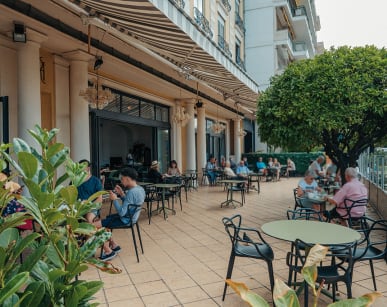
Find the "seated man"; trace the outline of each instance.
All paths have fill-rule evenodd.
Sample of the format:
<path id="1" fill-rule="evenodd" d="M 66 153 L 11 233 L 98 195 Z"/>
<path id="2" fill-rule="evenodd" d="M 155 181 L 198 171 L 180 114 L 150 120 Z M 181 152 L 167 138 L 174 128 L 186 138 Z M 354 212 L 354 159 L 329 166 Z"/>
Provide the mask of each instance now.
<path id="1" fill-rule="evenodd" d="M 322 155 L 320 155 L 317 159 L 312 162 L 309 167 L 308 170 L 311 170 L 314 174 L 314 178 L 317 179 L 322 176 L 324 175 L 324 173 L 321 167 L 321 164 L 325 161 L 325 157 Z"/>
<path id="2" fill-rule="evenodd" d="M 358 180 L 357 173 L 356 169 L 350 167 L 345 170 L 345 174 L 346 182 L 338 192 L 331 198 L 327 198 L 328 202 L 336 206 L 335 208 L 330 211 L 327 211 L 323 214 L 329 218 L 329 219 L 336 218 L 346 217 L 348 211 L 345 209 L 344 200 L 349 199 L 355 201 L 364 199 L 368 199 L 368 193 L 366 187 Z M 351 209 L 350 213 L 351 217 L 363 217 L 366 211 L 366 206 L 358 206 Z M 346 221 L 342 219 L 342 224 L 346 226 Z"/>
<path id="3" fill-rule="evenodd" d="M 163 176 L 160 172 L 160 165 L 158 161 L 152 161 L 148 174 L 148 177 L 152 183 L 161 183 L 163 180 L 165 176 Z"/>
<path id="4" fill-rule="evenodd" d="M 212 156 L 211 156 L 206 165 L 206 168 L 210 185 L 214 185 L 216 180 L 216 169 L 215 158 Z"/>
<path id="5" fill-rule="evenodd" d="M 86 164 L 86 169 L 87 175 L 84 182 L 79 186 L 77 187 L 78 193 L 78 198 L 81 200 L 86 200 L 95 193 L 99 191 L 104 190 L 100 179 L 96 177 L 91 174 L 90 166 L 90 162 L 85 159 L 79 161 L 80 164 Z M 89 223 L 93 223 L 94 219 L 99 215 L 99 210 L 95 209 L 86 214 L 85 218 Z M 93 201 L 97 203 L 102 203 L 102 196 L 100 196 Z"/>
<path id="6" fill-rule="evenodd" d="M 250 171 L 246 165 L 245 167 L 244 160 L 241 160 L 237 168 L 236 173 L 239 176 L 245 179 L 249 178 L 248 177 L 248 173 L 249 175 Z"/>
<path id="7" fill-rule="evenodd" d="M 256 168 L 257 166 L 258 173 L 263 174 L 267 173 L 266 172 L 266 165 L 263 161 L 262 157 L 259 157 L 258 162 L 256 164 Z"/>
<path id="8" fill-rule="evenodd" d="M 125 193 L 122 188 L 118 185 L 115 187 L 114 191 L 110 191 L 110 197 L 117 212 L 117 214 L 110 215 L 101 221 L 98 221 L 94 223 L 97 229 L 102 227 L 109 228 L 113 228 L 127 225 L 129 226 L 133 221 L 137 221 L 140 213 L 139 209 L 144 202 L 145 196 L 145 192 L 143 188 L 136 183 L 137 177 L 137 172 L 132 168 L 125 168 L 120 171 L 121 184 L 129 190 Z M 100 259 L 106 261 L 114 258 L 121 249 L 112 238 L 108 241 L 104 243 L 103 249 L 104 253 Z M 118 197 L 122 200 L 122 205 L 118 201 Z M 131 221 L 130 215 L 132 219 Z"/>

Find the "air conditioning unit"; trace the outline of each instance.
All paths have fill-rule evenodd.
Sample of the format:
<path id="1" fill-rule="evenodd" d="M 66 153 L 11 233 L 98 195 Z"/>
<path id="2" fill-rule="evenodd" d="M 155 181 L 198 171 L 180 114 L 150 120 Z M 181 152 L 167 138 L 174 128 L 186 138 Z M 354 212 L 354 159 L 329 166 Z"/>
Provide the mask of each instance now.
<path id="1" fill-rule="evenodd" d="M 297 9 L 295 9 L 295 16 L 302 16 L 303 14 L 303 10 L 299 8 Z"/>

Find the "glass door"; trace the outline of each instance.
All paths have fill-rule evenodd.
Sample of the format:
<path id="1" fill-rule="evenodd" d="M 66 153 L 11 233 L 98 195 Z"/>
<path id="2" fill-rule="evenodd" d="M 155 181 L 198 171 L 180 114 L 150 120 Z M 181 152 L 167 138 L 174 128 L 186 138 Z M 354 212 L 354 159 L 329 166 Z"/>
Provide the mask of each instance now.
<path id="1" fill-rule="evenodd" d="M 159 161 L 160 165 L 160 170 L 163 174 L 167 171 L 170 159 L 170 140 L 169 129 L 163 128 L 157 128 L 157 138 L 156 136 L 157 144 L 157 160 Z M 181 161 L 177 161 L 177 162 L 181 164 Z"/>

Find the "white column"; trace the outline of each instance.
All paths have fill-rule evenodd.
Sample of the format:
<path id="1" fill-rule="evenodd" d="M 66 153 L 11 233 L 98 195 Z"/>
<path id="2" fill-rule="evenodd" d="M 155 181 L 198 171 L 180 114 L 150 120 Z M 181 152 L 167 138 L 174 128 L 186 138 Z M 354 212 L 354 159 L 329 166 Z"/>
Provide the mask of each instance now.
<path id="1" fill-rule="evenodd" d="M 225 153 L 226 159 L 227 161 L 230 157 L 230 139 L 230 120 L 227 120 L 227 122 L 225 132 L 225 144 L 226 151 Z"/>
<path id="2" fill-rule="evenodd" d="M 33 139 L 27 131 L 29 129 L 34 129 L 34 125 L 41 125 L 41 106 L 40 83 L 40 44 L 47 39 L 47 36 L 28 28 L 26 32 L 28 41 L 25 44 L 21 42 L 18 46 L 18 132 L 20 137 L 30 143 L 37 147 L 34 143 Z"/>
<path id="3" fill-rule="evenodd" d="M 79 95 L 80 91 L 86 89 L 88 86 L 88 61 L 93 57 L 80 49 L 72 52 L 66 53 L 66 57 L 70 60 L 70 141 L 71 157 L 74 161 L 78 161 L 81 159 L 90 159 L 90 143 L 89 120 L 89 109 L 88 104 L 83 97 Z"/>
<path id="4" fill-rule="evenodd" d="M 206 159 L 206 125 L 205 114 L 205 110 L 204 103 L 202 107 L 197 107 L 197 161 L 198 163 L 197 168 L 199 173 L 201 173 L 203 167 L 205 167 Z"/>
<path id="5" fill-rule="evenodd" d="M 239 134 L 240 128 L 240 118 L 236 118 L 238 119 L 234 119 L 234 149 L 235 163 L 239 163 L 239 162 L 241 158 L 241 138 Z"/>
<path id="6" fill-rule="evenodd" d="M 190 101 L 186 101 L 186 112 L 192 116 L 189 120 L 186 126 L 186 159 L 185 163 L 187 171 L 188 170 L 196 170 L 196 158 L 195 137 L 195 133 L 194 112 L 194 100 Z"/>
<path id="7" fill-rule="evenodd" d="M 172 159 L 176 160 L 180 168 L 181 168 L 182 164 L 182 148 L 181 144 L 182 140 L 181 126 L 179 123 L 173 122 L 172 123 L 173 138 L 172 155 Z M 175 106 L 171 115 L 171 119 L 177 111 L 177 106 Z"/>

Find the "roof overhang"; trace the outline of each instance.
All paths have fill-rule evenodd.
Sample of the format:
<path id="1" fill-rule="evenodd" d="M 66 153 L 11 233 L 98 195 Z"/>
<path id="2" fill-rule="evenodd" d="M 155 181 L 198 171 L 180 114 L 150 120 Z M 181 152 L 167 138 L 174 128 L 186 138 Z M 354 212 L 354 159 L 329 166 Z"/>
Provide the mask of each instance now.
<path id="1" fill-rule="evenodd" d="M 124 36 L 133 43 L 144 48 L 155 55 L 163 59 L 182 73 L 186 74 L 208 85 L 223 94 L 225 100 L 230 99 L 253 111 L 256 109 L 256 104 L 259 93 L 258 86 L 255 82 L 218 48 L 216 44 L 203 33 L 191 18 L 168 1 L 145 0 L 129 1 L 114 0 L 108 1 L 86 0 L 61 0 L 65 2 L 71 2 L 87 13 L 89 20 L 94 21 L 94 25 L 98 26 L 97 20 L 102 28 L 115 30 L 116 35 Z"/>

